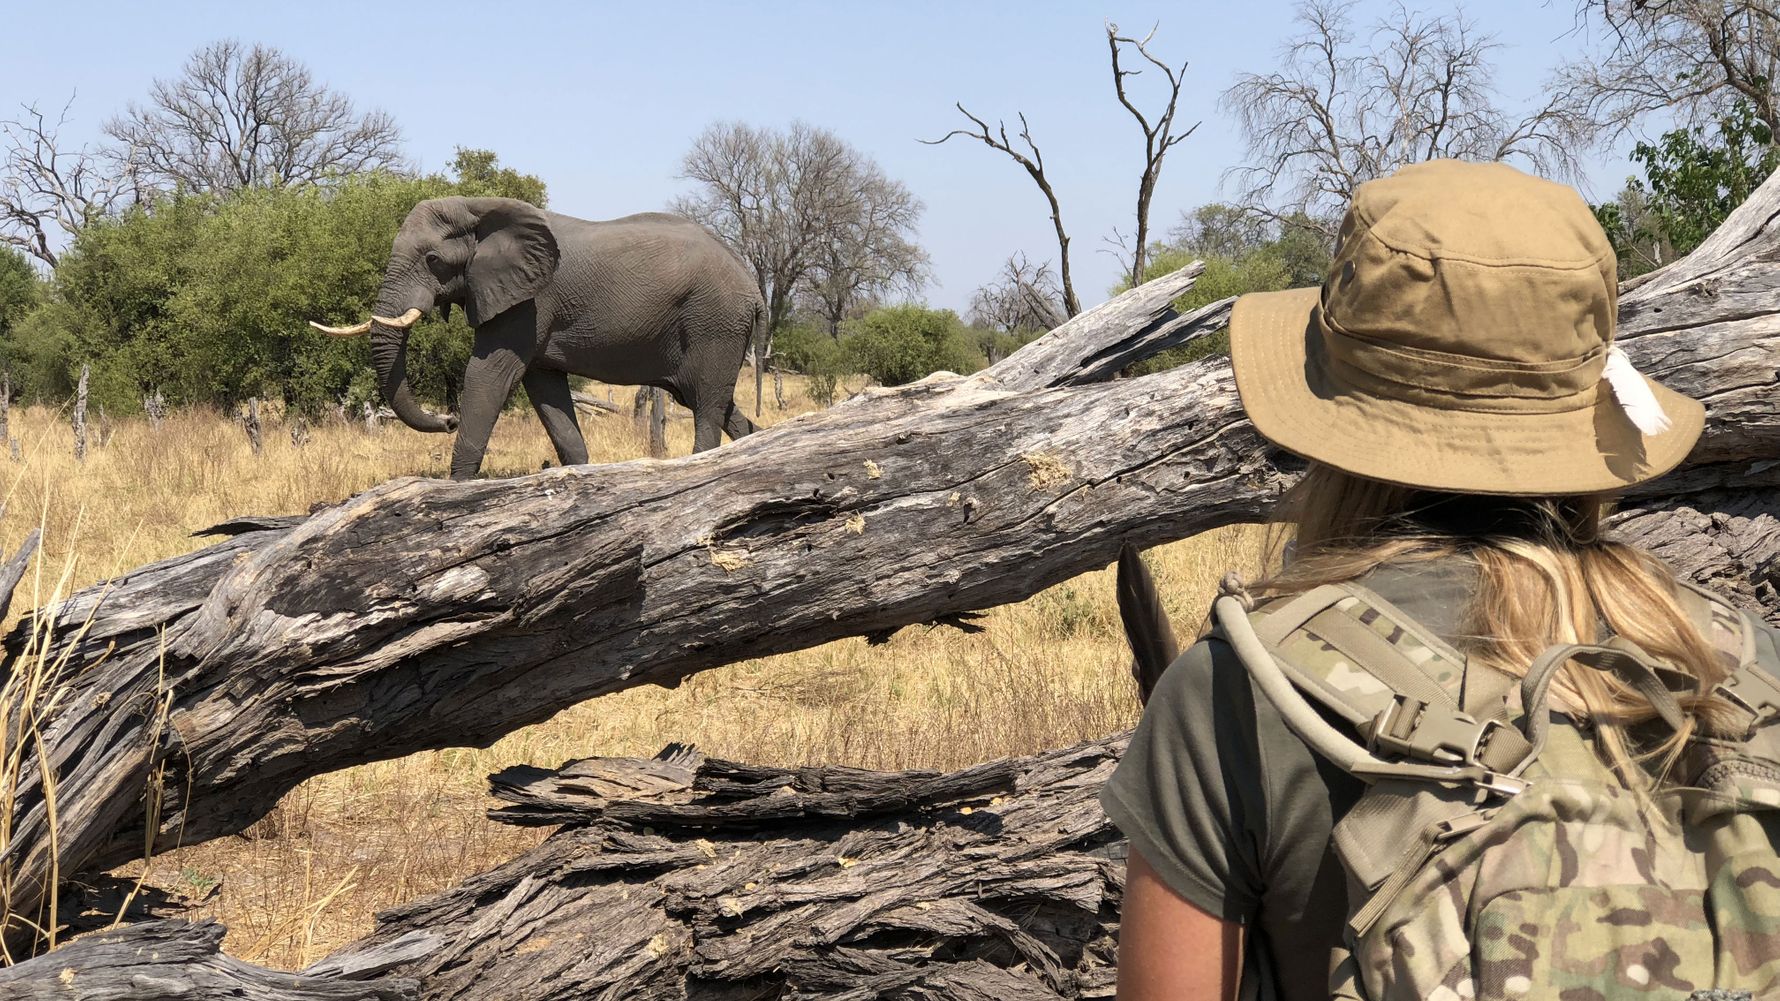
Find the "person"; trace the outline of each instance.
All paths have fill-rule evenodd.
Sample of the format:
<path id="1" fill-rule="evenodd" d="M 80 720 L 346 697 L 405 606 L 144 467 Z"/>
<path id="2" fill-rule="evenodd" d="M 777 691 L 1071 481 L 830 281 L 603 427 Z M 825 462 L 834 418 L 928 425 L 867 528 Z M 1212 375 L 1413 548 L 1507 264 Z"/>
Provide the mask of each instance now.
<path id="1" fill-rule="evenodd" d="M 1606 236 L 1576 191 L 1504 165 L 1435 160 L 1359 186 L 1341 225 L 1328 277 L 1320 288 L 1243 295 L 1230 318 L 1230 356 L 1242 405 L 1261 436 L 1310 464 L 1272 519 L 1272 574 L 1219 600 L 1217 626 L 1164 672 L 1101 802 L 1130 844 L 1117 962 L 1120 999 L 1400 997 L 1748 997 L 1780 985 L 1780 906 L 1774 898 L 1729 899 L 1780 881 L 1770 818 L 1737 819 L 1780 797 L 1763 700 L 1743 714 L 1728 693 L 1766 691 L 1780 662 L 1771 630 L 1682 584 L 1651 555 L 1602 531 L 1612 496 L 1670 471 L 1689 453 L 1703 429 L 1703 406 L 1639 374 L 1615 344 L 1616 260 Z M 1758 761 L 1756 791 L 1722 795 L 1728 814 L 1676 814 L 1678 789 L 1719 779 L 1690 765 L 1706 747 Z M 1696 821 L 1741 837 L 1736 890 L 1705 889 Z M 1410 655 L 1394 676 L 1356 622 Z M 1313 591 L 1334 597 L 1299 608 L 1308 626 L 1267 617 Z M 1536 872 L 1486 901 L 1484 887 L 1514 866 Z M 1439 719 L 1467 736 L 1434 738 L 1397 724 Z M 1573 805 L 1586 777 L 1612 810 Z M 1433 678 L 1432 692 L 1410 700 L 1399 687 Z M 1425 838 L 1416 809 L 1445 810 Z M 1595 896 L 1561 896 L 1572 883 Z M 1519 835 L 1503 827 L 1520 810 Z"/>

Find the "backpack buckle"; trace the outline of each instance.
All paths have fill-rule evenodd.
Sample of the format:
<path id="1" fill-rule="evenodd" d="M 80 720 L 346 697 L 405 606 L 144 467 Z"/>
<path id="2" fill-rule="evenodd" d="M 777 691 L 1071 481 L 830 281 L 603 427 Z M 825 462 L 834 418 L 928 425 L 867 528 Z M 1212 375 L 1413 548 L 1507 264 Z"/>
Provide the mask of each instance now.
<path id="1" fill-rule="evenodd" d="M 1446 765 L 1473 765 L 1479 763 L 1478 756 L 1495 729 L 1504 725 L 1494 720 L 1479 721 L 1465 713 L 1439 709 L 1411 696 L 1399 694 L 1373 719 L 1368 736 L 1368 749 Z"/>
<path id="2" fill-rule="evenodd" d="M 1736 671 L 1718 685 L 1714 692 L 1750 714 L 1751 718 L 1748 728 L 1750 732 L 1780 718 L 1780 687 L 1765 671 L 1746 667 Z"/>

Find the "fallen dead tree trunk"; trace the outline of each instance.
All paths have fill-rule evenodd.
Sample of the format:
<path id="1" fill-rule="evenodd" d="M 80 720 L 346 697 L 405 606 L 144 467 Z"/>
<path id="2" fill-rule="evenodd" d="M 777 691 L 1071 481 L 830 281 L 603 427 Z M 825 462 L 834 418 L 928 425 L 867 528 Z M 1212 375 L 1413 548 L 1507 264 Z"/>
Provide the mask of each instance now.
<path id="1" fill-rule="evenodd" d="M 875 772 L 836 768 L 770 769 L 709 760 L 674 747 L 655 759 L 591 759 L 552 772 L 522 767 L 493 776 L 495 795 L 512 803 L 494 816 L 512 823 L 571 824 L 531 852 L 438 896 L 382 913 L 376 933 L 304 971 L 313 976 L 397 975 L 418 980 L 426 999 L 525 1001 L 532 999 L 832 998 L 1043 999 L 1110 997 L 1125 848 L 1095 800 L 1125 744 L 1120 737 L 944 774 Z"/>
<path id="2" fill-rule="evenodd" d="M 509 803 L 492 815 L 511 824 L 564 826 L 540 847 L 444 893 L 382 913 L 375 933 L 293 976 L 219 956 L 220 925 L 157 921 L 99 933 L 0 973 L 0 994 L 9 997 L 130 1001 L 223 996 L 262 1001 L 423 998 L 433 1001 L 530 1001 L 534 999 L 830 998 L 1033 999 L 1111 997 L 1124 845 L 1096 804 L 1096 795 L 1125 745 L 1120 735 L 1067 749 L 953 771 L 890 773 L 840 767 L 768 768 L 713 760 L 675 745 L 653 759 L 587 759 L 552 771 L 519 766 L 490 777 L 495 795 Z"/>
<path id="3" fill-rule="evenodd" d="M 228 998 L 244 1001 L 412 1001 L 419 995 L 414 981 L 391 979 L 357 980 L 313 977 L 270 970 L 230 958 L 219 951 L 225 928 L 216 922 L 153 921 L 94 934 L 38 959 L 0 970 L 0 996 L 12 1001 L 189 1001 Z"/>
<path id="4" fill-rule="evenodd" d="M 57 841 L 60 872 L 114 864 L 182 834 L 188 842 L 244 828 L 303 777 L 429 747 L 480 744 L 594 695 L 849 635 L 871 635 L 1016 599 L 1111 560 L 1121 542 L 1149 545 L 1258 516 L 1289 477 L 1242 417 L 1226 365 L 1214 360 L 1147 377 L 1095 386 L 1136 359 L 1217 327 L 1224 303 L 1183 319 L 1165 308 L 1191 279 L 1179 275 L 1153 282 L 1067 324 L 980 375 L 876 392 L 688 459 L 567 469 L 499 482 L 394 481 L 289 528 L 259 527 L 215 549 L 144 569 L 63 609 L 56 638 L 77 672 L 42 733 L 65 824 Z M 1665 551 L 1704 580 L 1748 579 L 1745 599 L 1771 600 L 1775 553 L 1769 500 L 1780 473 L 1780 409 L 1772 393 L 1779 349 L 1774 182 L 1728 220 L 1721 239 L 1625 296 L 1626 348 L 1643 369 L 1710 403 L 1709 429 L 1685 474 L 1667 481 L 1624 523 L 1640 532 L 1672 534 Z M 33 918 L 52 868 L 47 814 L 35 765 L 23 769 L 16 820 L 3 856 L 13 913 Z"/>

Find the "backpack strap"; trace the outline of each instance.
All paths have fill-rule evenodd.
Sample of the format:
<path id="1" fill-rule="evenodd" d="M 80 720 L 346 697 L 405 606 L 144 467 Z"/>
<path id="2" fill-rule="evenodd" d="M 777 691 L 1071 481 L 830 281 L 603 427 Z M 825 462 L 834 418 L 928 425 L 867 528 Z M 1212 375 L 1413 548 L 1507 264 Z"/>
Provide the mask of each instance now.
<path id="1" fill-rule="evenodd" d="M 1253 615 L 1237 593 L 1225 593 L 1214 602 L 1213 615 L 1217 630 L 1231 646 L 1257 686 L 1280 713 L 1287 725 L 1311 748 L 1341 769 L 1369 783 L 1388 778 L 1473 786 L 1511 796 L 1526 784 L 1513 776 L 1531 760 L 1532 745 L 1520 731 L 1493 718 L 1480 719 L 1460 711 L 1457 699 L 1367 624 L 1342 614 L 1322 615 L 1344 603 L 1392 617 L 1386 626 L 1404 629 L 1407 618 L 1361 587 L 1346 583 L 1317 588 Z M 1320 673 L 1279 654 L 1282 642 L 1318 616 L 1317 640 L 1341 654 L 1334 669 Z M 1368 743 L 1361 744 L 1333 725 L 1306 699 L 1307 694 L 1355 727 Z M 1351 678 L 1333 679 L 1336 671 L 1363 672 L 1372 682 Z"/>

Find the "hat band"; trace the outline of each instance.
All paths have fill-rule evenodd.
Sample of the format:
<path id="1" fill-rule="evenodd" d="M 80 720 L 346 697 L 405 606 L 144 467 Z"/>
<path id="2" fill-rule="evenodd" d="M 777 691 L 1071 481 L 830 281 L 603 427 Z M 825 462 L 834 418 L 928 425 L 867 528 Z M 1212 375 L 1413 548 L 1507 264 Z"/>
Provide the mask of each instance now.
<path id="1" fill-rule="evenodd" d="M 1560 413 L 1594 406 L 1599 394 L 1607 347 L 1601 346 L 1579 357 L 1545 362 L 1516 362 L 1462 355 L 1382 342 L 1340 329 L 1319 306 L 1312 310 L 1308 360 L 1324 368 L 1333 381 L 1373 396 L 1442 409 L 1477 412 Z"/>

